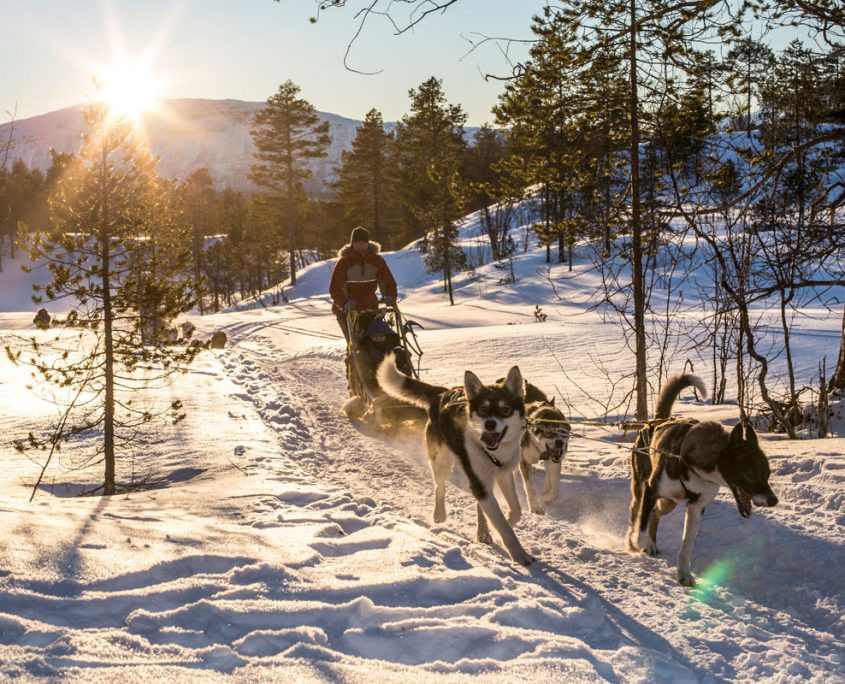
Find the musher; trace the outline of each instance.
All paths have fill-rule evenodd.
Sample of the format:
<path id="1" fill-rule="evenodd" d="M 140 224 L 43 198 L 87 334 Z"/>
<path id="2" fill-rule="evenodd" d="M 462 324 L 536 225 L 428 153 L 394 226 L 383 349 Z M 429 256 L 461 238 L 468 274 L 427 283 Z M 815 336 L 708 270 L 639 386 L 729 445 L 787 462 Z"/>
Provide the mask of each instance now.
<path id="1" fill-rule="evenodd" d="M 351 232 L 350 242 L 338 251 L 338 260 L 332 273 L 329 290 L 333 303 L 332 309 L 348 343 L 350 338 L 347 322 L 347 314 L 353 311 L 361 313 L 378 311 L 377 290 L 381 293 L 384 303 L 389 306 L 395 305 L 397 294 L 397 284 L 385 260 L 379 255 L 380 244 L 369 240 L 369 231 L 362 227 L 357 227 Z M 365 330 L 369 321 L 362 317 L 361 324 Z"/>

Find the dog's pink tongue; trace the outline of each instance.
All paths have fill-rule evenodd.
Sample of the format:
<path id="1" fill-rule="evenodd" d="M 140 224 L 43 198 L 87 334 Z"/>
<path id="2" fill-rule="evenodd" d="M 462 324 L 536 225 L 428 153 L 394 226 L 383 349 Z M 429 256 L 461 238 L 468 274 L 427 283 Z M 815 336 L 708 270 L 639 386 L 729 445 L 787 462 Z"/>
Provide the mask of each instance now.
<path id="1" fill-rule="evenodd" d="M 489 432 L 485 431 L 481 433 L 481 438 L 484 444 L 488 447 L 494 447 L 498 445 L 499 437 L 499 433 L 493 432 Z"/>
<path id="2" fill-rule="evenodd" d="M 736 487 L 735 494 L 739 511 L 743 517 L 749 517 L 752 513 L 752 499 L 745 491 L 738 487 Z"/>

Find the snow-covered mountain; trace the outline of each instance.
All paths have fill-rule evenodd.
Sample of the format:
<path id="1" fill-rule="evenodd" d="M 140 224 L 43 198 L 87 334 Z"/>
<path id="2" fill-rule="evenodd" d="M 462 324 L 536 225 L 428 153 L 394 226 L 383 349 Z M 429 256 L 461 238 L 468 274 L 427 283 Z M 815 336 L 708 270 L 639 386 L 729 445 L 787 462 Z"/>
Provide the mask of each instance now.
<path id="1" fill-rule="evenodd" d="M 184 179 L 201 166 L 208 168 L 218 188 L 230 187 L 247 191 L 256 189 L 247 178 L 252 162 L 253 144 L 250 134 L 252 117 L 265 103 L 234 100 L 175 99 L 162 101 L 161 111 L 147 113 L 143 122 L 153 153 L 161 157 L 160 174 L 166 178 Z M 11 127 L 13 146 L 9 162 L 20 158 L 31 168 L 47 169 L 50 164 L 50 147 L 62 152 L 78 151 L 84 127 L 81 104 L 38 116 L 0 125 L 0 139 L 6 138 Z M 313 164 L 314 174 L 308 182 L 308 190 L 318 194 L 332 175 L 332 170 L 340 158 L 342 151 L 350 148 L 356 129 L 362 122 L 329 113 L 318 112 L 319 119 L 329 122 L 332 141 L 326 156 Z"/>

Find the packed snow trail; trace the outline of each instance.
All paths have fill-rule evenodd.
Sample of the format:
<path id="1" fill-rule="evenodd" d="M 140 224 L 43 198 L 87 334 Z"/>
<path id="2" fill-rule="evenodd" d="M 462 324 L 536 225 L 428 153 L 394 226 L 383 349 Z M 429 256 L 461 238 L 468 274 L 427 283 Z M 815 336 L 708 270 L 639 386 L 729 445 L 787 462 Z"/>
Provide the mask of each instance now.
<path id="1" fill-rule="evenodd" d="M 30 505 L 20 482 L 31 479 L 31 464 L 18 459 L 3 474 L 0 522 L 9 533 L 0 539 L 0 679 L 41 677 L 86 682 L 99 674 L 128 681 L 216 681 L 232 674 L 240 680 L 333 680 L 403 681 L 419 677 L 482 681 L 693 679 L 689 667 L 671 654 L 638 643 L 607 620 L 600 603 L 536 584 L 532 577 L 497 555 L 454 534 L 432 532 L 402 515 L 400 506 L 378 501 L 359 487 L 348 491 L 322 470 L 318 454 L 337 445 L 290 394 L 274 395 L 273 378 L 249 357 L 228 351 L 204 355 L 173 390 L 184 393 L 187 417 L 167 440 L 147 442 L 147 464 L 161 471 L 174 486 L 109 497 L 58 498 L 43 493 Z M 7 393 L 0 394 L 0 429 L 18 431 L 33 408 Z M 228 381 L 217 358 L 239 371 L 240 387 Z M 301 379 L 291 372 L 283 378 L 297 389 Z M 7 379 L 7 362 L 0 359 L 1 378 Z M 414 466 L 404 469 L 413 481 Z M 367 442 L 353 431 L 348 436 Z"/>
<path id="2" fill-rule="evenodd" d="M 358 430 L 338 411 L 346 396 L 342 343 L 325 294 L 331 261 L 305 268 L 285 306 L 235 311 L 195 319 L 201 340 L 224 328 L 231 343 L 221 352 L 204 353 L 168 396 L 185 398 L 187 417 L 174 431 L 149 436 L 119 467 L 123 479 L 148 480 L 159 488 L 106 499 L 59 498 L 97 480 L 97 472 L 54 469 L 34 504 L 25 503 L 35 466 L 12 454 L 0 476 L 0 524 L 10 533 L 0 539 L 0 677 L 49 677 L 90 681 L 93 671 L 127 679 L 261 679 L 402 681 L 439 676 L 460 681 L 693 681 L 841 681 L 845 579 L 845 438 L 793 441 L 763 435 L 780 504 L 742 521 L 727 491 L 708 507 L 692 560 L 699 584 L 692 592 L 675 584 L 673 570 L 684 516 L 677 511 L 660 525 L 661 558 L 632 557 L 621 549 L 628 504 L 627 434 L 580 425 L 566 457 L 559 500 L 541 518 L 525 510 L 516 534 L 539 561 L 528 570 L 512 564 L 499 550 L 475 543 L 475 505 L 457 473 L 447 493 L 448 521 L 431 526 L 432 489 L 420 437 L 389 439 Z M 423 378 L 439 384 L 457 384 L 467 367 L 489 382 L 517 362 L 527 378 L 557 395 L 569 416 L 579 419 L 624 413 L 631 355 L 620 329 L 589 308 L 598 277 L 585 266 L 575 279 L 556 266 L 554 295 L 545 279 L 542 249 L 520 255 L 517 283 L 501 288 L 494 265 L 455 276 L 457 307 L 445 307 L 439 282 L 424 272 L 419 252 L 413 246 L 387 256 L 404 293 L 403 311 L 422 324 Z M 0 357 L 0 433 L 19 436 L 44 424 L 52 407 L 28 401 L 28 374 Z M 793 332 L 797 374 L 806 384 L 838 338 L 840 318 L 804 311 Z M 737 407 L 700 405 L 683 396 L 676 404 L 677 413 L 734 423 Z M 32 312 L 1 318 L 0 343 L 26 344 Z M 706 349 L 667 349 L 667 368 L 676 373 L 689 357 L 707 374 Z M 699 303 L 687 293 L 686 327 L 697 326 Z M 92 446 L 83 437 L 63 452 L 66 459 Z M 531 310 L 539 302 L 549 322 L 534 326 Z"/>
<path id="3" fill-rule="evenodd" d="M 821 499 L 845 484 L 843 457 L 819 463 L 808 474 L 806 461 L 773 457 L 773 485 L 785 505 L 742 521 L 727 491 L 708 509 L 693 557 L 699 586 L 691 592 L 674 582 L 674 561 L 680 542 L 683 514 L 679 512 L 663 520 L 659 541 L 663 555 L 655 559 L 630 556 L 622 547 L 629 497 L 627 454 L 613 445 L 573 439 L 567 456 L 559 500 L 547 508 L 547 516 L 535 516 L 526 509 L 516 531 L 524 546 L 541 560 L 528 571 L 538 585 L 568 600 L 600 608 L 608 621 L 633 642 L 689 663 L 697 678 L 766 678 L 781 673 L 797 678 L 842 673 L 841 651 L 843 595 L 830 589 L 842 585 L 843 545 L 812 526 L 834 515 L 835 525 L 842 525 L 842 500 L 837 494 L 815 507 L 820 513 L 798 522 L 790 519 L 795 490 L 806 491 L 806 479 L 820 478 L 828 481 Z M 267 424 L 275 425 L 285 447 L 296 453 L 297 465 L 319 481 L 330 482 L 373 498 L 392 512 L 424 525 L 431 525 L 432 488 L 420 436 L 389 439 L 358 431 L 338 410 L 347 393 L 340 347 L 278 354 L 271 327 L 249 333 L 250 348 L 231 350 L 223 362 Z M 448 521 L 432 530 L 448 539 L 457 534 L 478 553 L 488 557 L 491 551 L 470 543 L 475 531 L 475 507 L 465 484 L 453 473 L 454 485 L 447 492 Z M 485 355 L 471 334 L 462 344 L 451 338 L 447 353 L 426 344 L 427 362 L 454 370 L 461 360 Z M 513 349 L 539 342 L 509 340 L 508 359 L 516 356 Z M 490 358 L 471 367 L 496 367 L 503 362 Z M 603 430 L 592 430 L 592 437 L 607 438 Z M 679 412 L 704 408 L 679 406 Z M 432 381 L 444 382 L 442 370 Z M 806 563 L 816 557 L 828 562 Z M 538 487 L 544 475 L 536 471 Z M 570 338 L 565 346 L 578 349 Z"/>

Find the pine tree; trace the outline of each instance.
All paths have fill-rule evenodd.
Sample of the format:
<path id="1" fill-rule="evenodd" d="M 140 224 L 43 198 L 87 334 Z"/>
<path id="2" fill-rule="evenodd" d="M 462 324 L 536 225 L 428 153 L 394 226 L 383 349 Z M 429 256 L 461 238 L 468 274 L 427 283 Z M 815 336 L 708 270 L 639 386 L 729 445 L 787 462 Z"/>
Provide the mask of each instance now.
<path id="1" fill-rule="evenodd" d="M 654 3 L 641 0 L 613 0 L 598 5 L 591 0 L 566 0 L 559 4 L 560 21 L 567 30 L 578 36 L 581 43 L 580 60 L 588 63 L 597 52 L 608 52 L 625 60 L 628 68 L 628 84 L 626 140 L 628 151 L 628 186 L 630 190 L 630 208 L 626 223 L 631 243 L 630 257 L 635 368 L 635 416 L 639 419 L 647 418 L 648 375 L 647 371 L 645 318 L 647 305 L 644 272 L 644 230 L 641 204 L 643 190 L 640 167 L 643 117 L 649 103 L 658 101 L 667 91 L 666 85 L 694 70 L 696 42 L 717 30 L 720 22 L 717 12 L 723 7 L 711 0 L 701 0 Z"/>
<path id="2" fill-rule="evenodd" d="M 16 245 L 21 224 L 31 224 L 39 219 L 39 209 L 43 202 L 43 193 L 45 185 L 45 177 L 39 169 L 30 170 L 21 159 L 16 159 L 9 171 L 0 168 L 0 265 L 2 265 L 2 245 L 4 236 L 8 238 L 9 254 L 13 260 L 16 255 Z"/>
<path id="3" fill-rule="evenodd" d="M 191 237 L 191 244 L 193 287 L 201 315 L 205 313 L 205 304 L 204 300 L 205 288 L 203 279 L 205 251 L 205 238 L 215 230 L 215 195 L 213 187 L 213 179 L 207 168 L 202 167 L 192 172 L 185 182 L 182 188 L 182 198 L 183 216 L 190 231 Z"/>
<path id="4" fill-rule="evenodd" d="M 522 66 L 518 78 L 507 85 L 494 111 L 498 124 L 511 128 L 511 137 L 517 153 L 525 159 L 524 173 L 527 184 L 538 184 L 541 188 L 540 198 L 543 212 L 543 237 L 556 236 L 558 244 L 558 262 L 564 262 L 566 241 L 573 238 L 566 231 L 572 224 L 566 220 L 574 214 L 573 167 L 572 155 L 575 149 L 576 71 L 577 50 L 574 41 L 575 34 L 566 28 L 561 14 L 546 6 L 542 16 L 534 17 L 532 32 L 538 37 L 530 52 L 530 59 Z"/>
<path id="5" fill-rule="evenodd" d="M 390 211 L 389 205 L 392 197 L 388 183 L 388 157 L 393 136 L 385 131 L 381 112 L 372 108 L 366 115 L 363 123 L 357 130 L 350 150 L 343 152 L 336 185 L 347 222 L 350 227 L 361 225 L 368 228 L 373 239 L 378 242 L 389 243 L 384 222 Z"/>
<path id="6" fill-rule="evenodd" d="M 248 216 L 243 241 L 243 262 L 245 266 L 244 278 L 247 284 L 247 291 L 251 294 L 257 294 L 283 279 L 288 270 L 286 265 L 290 256 L 284 257 L 285 240 L 278 229 L 278 218 L 279 214 L 277 198 L 264 195 L 253 195 L 248 201 Z"/>
<path id="7" fill-rule="evenodd" d="M 694 185 L 700 180 L 702 170 L 702 155 L 708 136 L 715 131 L 715 121 L 710 117 L 706 91 L 703 83 L 694 81 L 691 87 L 681 94 L 669 90 L 671 96 L 666 98 L 666 103 L 652 114 L 653 122 L 651 126 L 655 141 L 665 155 L 667 163 L 673 165 L 680 173 L 687 175 L 694 171 L 695 175 Z"/>
<path id="8" fill-rule="evenodd" d="M 297 221 L 296 212 L 296 197 L 303 180 L 311 176 L 311 171 L 307 165 L 308 160 L 324 157 L 331 141 L 328 122 L 320 122 L 313 105 L 299 97 L 300 88 L 289 80 L 279 87 L 278 91 L 267 100 L 267 106 L 255 114 L 251 133 L 256 149 L 253 155 L 257 161 L 252 167 L 250 178 L 260 187 L 268 189 L 278 197 L 284 199 L 289 258 L 290 279 L 292 286 L 296 284 Z"/>
<path id="9" fill-rule="evenodd" d="M 509 236 L 515 203 L 522 197 L 524 183 L 509 172 L 506 160 L 508 145 L 508 137 L 503 131 L 495 129 L 484 123 L 475 134 L 473 144 L 468 150 L 461 174 L 463 182 L 467 185 L 467 211 L 480 211 L 480 220 L 490 242 L 492 259 L 501 259 L 503 248 Z"/>
<path id="10" fill-rule="evenodd" d="M 575 159 L 575 181 L 581 201 L 580 213 L 584 221 L 583 231 L 586 237 L 602 240 L 601 259 L 611 259 L 612 246 L 625 214 L 624 171 L 627 164 L 625 152 L 627 137 L 625 133 L 628 123 L 627 109 L 629 86 L 623 57 L 606 47 L 593 51 L 592 57 L 579 73 L 577 98 L 579 102 L 576 125 L 581 136 Z"/>
<path id="11" fill-rule="evenodd" d="M 791 152 L 794 161 L 785 167 L 775 179 L 773 190 L 766 199 L 764 212 L 770 215 L 765 219 L 773 225 L 786 227 L 794 224 L 797 231 L 804 231 L 811 222 L 814 207 L 824 203 L 829 185 L 825 177 L 835 169 L 834 150 L 809 146 L 805 144 L 819 134 L 828 108 L 826 94 L 827 86 L 818 54 L 807 49 L 797 40 L 792 42 L 776 60 L 761 81 L 760 90 L 761 115 L 760 136 L 764 149 L 763 157 L 776 158 Z"/>
<path id="12" fill-rule="evenodd" d="M 218 205 L 218 218 L 220 231 L 225 234 L 224 251 L 226 264 L 231 280 L 226 296 L 228 305 L 232 304 L 232 295 L 238 290 L 242 299 L 246 295 L 245 280 L 245 271 L 251 267 L 245 259 L 248 246 L 245 241 L 245 233 L 247 229 L 248 213 L 248 203 L 243 194 L 227 186 L 220 195 Z"/>
<path id="13" fill-rule="evenodd" d="M 45 260 L 52 279 L 45 287 L 36 287 L 36 303 L 68 299 L 72 308 L 63 323 L 80 331 L 76 343 L 60 333 L 54 342 L 59 351 L 32 340 L 32 354 L 25 357 L 6 348 L 13 361 L 32 364 L 39 379 L 56 384 L 68 398 L 63 416 L 46 437 L 30 436 L 15 443 L 19 451 L 50 449 L 45 470 L 54 452 L 75 435 L 103 430 L 96 451 L 85 463 L 104 463 L 104 494 L 115 494 L 117 451 L 132 448 L 141 427 L 155 418 L 168 415 L 176 421 L 183 416 L 178 399 L 162 410 L 137 403 L 137 390 L 155 385 L 189 364 L 196 351 L 164 345 L 171 320 L 192 306 L 188 283 L 181 277 L 188 260 L 183 238 L 174 222 L 171 195 L 155 173 L 155 162 L 128 124 L 112 118 L 103 104 L 93 104 L 84 113 L 88 129 L 79 157 L 67 168 L 50 199 L 52 225 L 49 231 L 36 231 L 30 243 L 31 258 Z"/>
<path id="14" fill-rule="evenodd" d="M 761 43 L 750 38 L 745 37 L 735 41 L 733 46 L 727 55 L 726 63 L 729 70 L 727 83 L 733 91 L 745 96 L 745 128 L 748 138 L 752 138 L 752 102 L 758 77 L 762 74 L 764 66 L 771 64 L 773 57 L 771 50 Z"/>
<path id="15" fill-rule="evenodd" d="M 406 210 L 408 238 L 422 237 L 432 230 L 432 235 L 422 244 L 432 251 L 426 262 L 430 270 L 437 270 L 443 273 L 444 289 L 453 305 L 452 276 L 465 266 L 456 246 L 456 233 L 455 222 L 460 215 L 458 184 L 458 176 L 466 147 L 463 136 L 466 115 L 459 105 L 448 104 L 440 80 L 432 77 L 415 89 L 410 90 L 411 108 L 399 124 L 395 146 L 398 174 L 397 191 Z"/>

